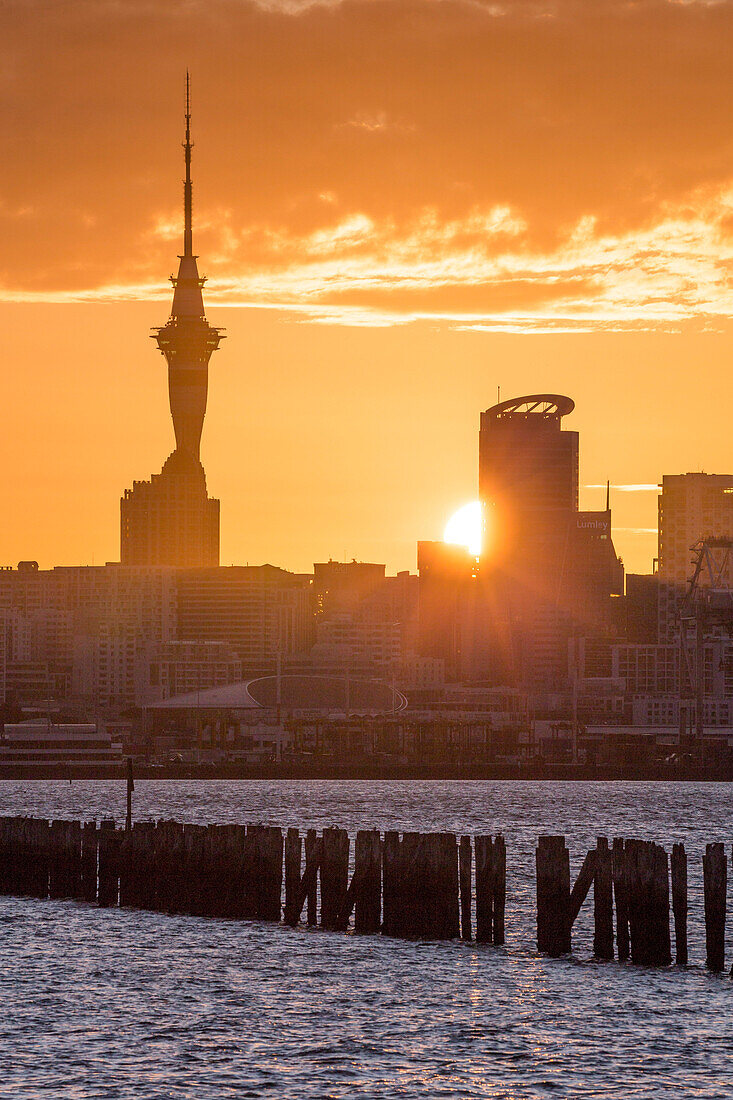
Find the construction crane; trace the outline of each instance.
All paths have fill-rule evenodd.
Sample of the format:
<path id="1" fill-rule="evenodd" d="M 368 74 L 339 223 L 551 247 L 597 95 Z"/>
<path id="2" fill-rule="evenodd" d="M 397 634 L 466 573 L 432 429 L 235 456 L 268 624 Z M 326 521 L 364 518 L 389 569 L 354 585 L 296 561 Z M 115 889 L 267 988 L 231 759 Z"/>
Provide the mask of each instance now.
<path id="1" fill-rule="evenodd" d="M 700 762 L 704 762 L 704 710 L 705 678 L 704 641 L 716 627 L 733 636 L 733 590 L 729 583 L 733 550 L 733 539 L 726 537 L 706 537 L 691 547 L 694 568 L 678 608 L 680 658 L 679 663 L 679 714 L 680 746 L 686 743 L 693 744 Z"/>

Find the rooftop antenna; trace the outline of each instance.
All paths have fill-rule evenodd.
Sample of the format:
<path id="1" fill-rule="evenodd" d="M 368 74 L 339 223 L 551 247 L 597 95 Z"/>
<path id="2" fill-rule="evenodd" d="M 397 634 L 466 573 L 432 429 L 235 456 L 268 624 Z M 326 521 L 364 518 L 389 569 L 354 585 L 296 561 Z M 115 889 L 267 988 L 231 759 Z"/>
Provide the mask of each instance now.
<path id="1" fill-rule="evenodd" d="M 606 497 L 606 512 L 610 512 L 610 480 L 611 479 L 607 480 Z"/>
<path id="2" fill-rule="evenodd" d="M 497 385 L 497 403 L 501 403 L 500 390 L 500 385 Z"/>
<path id="3" fill-rule="evenodd" d="M 184 184 L 184 256 L 189 257 L 193 255 L 192 248 L 192 192 L 191 169 L 191 156 L 192 144 L 190 136 L 190 122 L 191 118 L 190 107 L 190 75 L 187 69 L 186 76 L 186 112 L 185 116 L 186 126 L 184 149 L 185 153 L 185 166 L 186 174 Z"/>

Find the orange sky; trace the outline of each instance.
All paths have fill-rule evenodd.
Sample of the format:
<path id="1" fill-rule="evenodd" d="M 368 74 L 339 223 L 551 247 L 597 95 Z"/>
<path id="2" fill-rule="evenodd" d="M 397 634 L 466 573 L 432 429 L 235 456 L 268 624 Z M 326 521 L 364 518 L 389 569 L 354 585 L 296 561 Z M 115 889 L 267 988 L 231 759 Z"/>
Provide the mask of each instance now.
<path id="1" fill-rule="evenodd" d="M 0 561 L 98 562 L 118 557 L 118 495 L 133 481 L 158 470 L 172 446 L 164 361 L 147 338 L 149 326 L 165 322 L 180 235 L 182 92 L 186 64 L 193 78 L 195 243 L 208 281 L 209 319 L 229 332 L 211 364 L 210 399 L 202 450 L 211 492 L 222 499 L 222 562 L 269 561 L 300 570 L 325 557 L 353 556 L 414 568 L 416 538 L 439 537 L 450 512 L 475 495 L 478 416 L 497 397 L 544 389 L 573 395 L 578 408 L 565 425 L 581 431 L 581 484 L 653 484 L 666 472 L 733 469 L 729 421 L 733 245 L 732 4 L 669 0 L 513 0 L 504 4 L 447 0 L 367 0 L 324 3 L 169 0 L 9 0 L 0 9 L 4 166 L 0 181 L 0 291 L 5 403 Z M 630 569 L 649 569 L 654 551 L 655 495 L 617 490 L 613 497 L 616 545 Z M 602 490 L 586 489 L 580 503 L 600 507 Z"/>

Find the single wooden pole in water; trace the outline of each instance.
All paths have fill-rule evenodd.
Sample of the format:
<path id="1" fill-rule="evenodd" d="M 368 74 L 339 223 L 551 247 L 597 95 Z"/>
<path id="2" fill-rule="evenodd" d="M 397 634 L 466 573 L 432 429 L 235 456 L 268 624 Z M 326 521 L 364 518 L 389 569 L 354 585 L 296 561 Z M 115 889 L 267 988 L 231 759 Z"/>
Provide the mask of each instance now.
<path id="1" fill-rule="evenodd" d="M 594 954 L 597 958 L 605 960 L 614 959 L 613 914 L 613 858 L 606 837 L 597 837 L 594 880 Z"/>
<path id="2" fill-rule="evenodd" d="M 706 965 L 711 971 L 718 972 L 724 969 L 724 947 L 727 881 L 727 859 L 722 843 L 707 844 L 703 862 L 704 884 L 704 899 L 706 934 Z"/>
<path id="3" fill-rule="evenodd" d="M 460 911 L 461 919 L 461 938 L 465 941 L 470 941 L 472 937 L 471 904 L 472 854 L 471 837 L 465 835 L 460 837 L 459 852 Z"/>
<path id="4" fill-rule="evenodd" d="M 688 913 L 687 884 L 687 858 L 683 843 L 675 843 L 672 849 L 671 868 L 672 907 L 674 916 L 675 938 L 675 954 L 677 966 L 685 966 L 688 962 L 687 919 Z"/>

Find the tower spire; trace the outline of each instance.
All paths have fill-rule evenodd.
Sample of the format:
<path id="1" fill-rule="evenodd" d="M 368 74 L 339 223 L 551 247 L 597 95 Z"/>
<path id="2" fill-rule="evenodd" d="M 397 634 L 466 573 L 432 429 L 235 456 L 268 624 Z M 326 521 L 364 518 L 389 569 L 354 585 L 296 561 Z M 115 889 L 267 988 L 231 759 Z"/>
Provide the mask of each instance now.
<path id="1" fill-rule="evenodd" d="M 186 125 L 184 149 L 185 153 L 185 168 L 186 172 L 184 184 L 184 256 L 189 257 L 193 255 L 192 248 L 192 192 L 191 169 L 191 156 L 192 144 L 190 136 L 190 122 L 191 118 L 190 107 L 190 75 L 187 69 L 186 76 L 186 112 L 185 117 Z"/>

